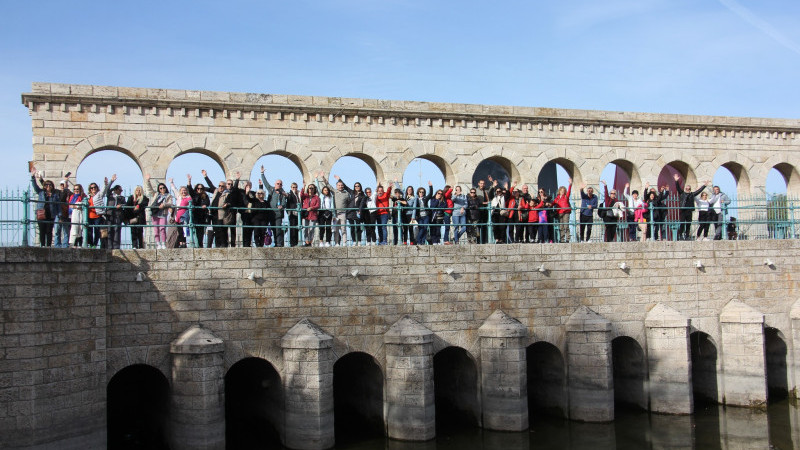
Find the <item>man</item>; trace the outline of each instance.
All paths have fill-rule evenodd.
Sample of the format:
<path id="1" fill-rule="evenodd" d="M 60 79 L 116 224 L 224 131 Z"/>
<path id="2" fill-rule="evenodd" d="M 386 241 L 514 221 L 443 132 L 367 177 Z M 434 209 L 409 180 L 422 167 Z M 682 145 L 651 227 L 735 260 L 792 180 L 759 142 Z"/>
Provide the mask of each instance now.
<path id="1" fill-rule="evenodd" d="M 69 174 L 68 172 L 60 183 L 60 189 L 55 191 L 58 192 L 59 204 L 59 213 L 56 218 L 55 229 L 55 247 L 60 247 L 67 248 L 69 245 L 69 236 L 71 225 L 69 210 L 68 199 L 71 193 L 69 189 Z"/>
<path id="2" fill-rule="evenodd" d="M 609 191 L 605 181 L 601 180 L 600 183 L 602 183 L 604 187 L 604 205 L 605 209 L 602 218 L 605 225 L 604 242 L 612 242 L 616 241 L 618 223 L 620 218 L 615 214 L 615 211 L 622 211 L 615 208 L 615 205 L 620 201 L 617 197 L 617 191 L 613 189 Z"/>
<path id="3" fill-rule="evenodd" d="M 338 175 L 333 176 L 337 180 L 336 187 L 333 193 L 335 210 L 333 220 L 334 237 L 336 245 L 347 245 L 347 207 L 350 203 L 353 192 L 352 189 L 348 188 Z"/>
<path id="4" fill-rule="evenodd" d="M 481 179 L 475 188 L 476 194 L 479 204 L 479 221 L 480 225 L 478 225 L 480 243 L 484 244 L 488 242 L 488 219 L 489 215 L 488 211 L 489 203 L 492 200 L 495 188 L 487 189 L 485 181 Z M 491 181 L 491 175 L 488 180 Z"/>
<path id="5" fill-rule="evenodd" d="M 293 182 L 290 187 L 290 190 L 287 194 L 285 208 L 288 214 L 289 223 L 290 247 L 297 247 L 299 240 L 298 238 L 299 234 L 299 221 L 298 206 L 302 205 L 301 193 L 299 192 L 297 183 Z"/>
<path id="6" fill-rule="evenodd" d="M 715 233 L 714 240 L 722 240 L 722 233 L 724 225 L 724 219 L 726 208 L 731 202 L 730 198 L 720 190 L 719 186 L 715 185 L 713 188 L 713 194 L 709 200 L 711 207 L 711 215 L 710 219 L 715 225 Z"/>
<path id="7" fill-rule="evenodd" d="M 695 197 L 701 193 L 705 188 L 711 184 L 708 180 L 705 185 L 700 187 L 697 191 L 692 192 L 691 187 L 687 184 L 682 190 L 680 183 L 680 175 L 674 174 L 673 178 L 674 178 L 676 184 L 676 188 L 679 193 L 679 215 L 680 225 L 678 233 L 678 240 L 689 240 L 689 237 L 693 213 L 695 205 Z"/>
<path id="8" fill-rule="evenodd" d="M 273 234 L 273 240 L 275 247 L 284 247 L 284 234 L 282 226 L 282 222 L 284 217 L 284 211 L 287 201 L 287 194 L 282 187 L 282 180 L 277 179 L 274 186 L 269 184 L 264 174 L 265 169 L 263 165 L 261 167 L 261 180 L 266 189 L 269 196 L 267 202 L 269 206 L 270 210 L 267 221 Z"/>
<path id="9" fill-rule="evenodd" d="M 212 209 L 212 223 L 214 226 L 215 243 L 216 247 L 235 247 L 236 239 L 236 209 L 242 205 L 241 192 L 243 192 L 238 186 L 240 178 L 240 173 L 236 171 L 236 181 L 229 179 L 224 182 L 220 182 L 219 186 L 215 189 L 205 170 L 201 170 L 209 189 L 207 190 L 215 194 L 211 203 Z"/>
<path id="10" fill-rule="evenodd" d="M 123 220 L 125 213 L 124 207 L 127 203 L 127 198 L 122 195 L 122 187 L 119 185 L 115 185 L 109 194 L 106 204 L 106 219 L 109 226 L 108 239 L 108 248 L 113 249 L 119 249 L 121 241 L 121 232 Z"/>

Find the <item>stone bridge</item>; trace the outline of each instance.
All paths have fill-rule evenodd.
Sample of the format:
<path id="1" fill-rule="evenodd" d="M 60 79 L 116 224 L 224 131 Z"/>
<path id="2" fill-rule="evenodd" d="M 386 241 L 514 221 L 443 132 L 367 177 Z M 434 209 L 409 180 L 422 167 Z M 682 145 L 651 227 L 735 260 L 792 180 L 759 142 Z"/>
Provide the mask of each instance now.
<path id="1" fill-rule="evenodd" d="M 114 251 L 23 248 L 0 248 L 0 448 L 94 448 L 138 443 L 151 447 L 168 442 L 171 448 L 232 448 L 251 442 L 278 442 L 297 449 L 323 449 L 348 436 L 374 434 L 400 440 L 423 441 L 434 437 L 438 428 L 454 424 L 506 431 L 524 430 L 543 413 L 588 422 L 612 421 L 619 405 L 631 405 L 658 413 L 692 414 L 696 400 L 759 408 L 769 400 L 795 394 L 800 372 L 800 310 L 797 277 L 800 242 L 788 240 L 535 245 L 315 248 L 256 248 Z M 692 436 L 691 423 L 677 435 Z"/>
<path id="2" fill-rule="evenodd" d="M 32 91 L 21 96 L 32 117 L 34 160 L 47 177 L 57 177 L 67 171 L 75 172 L 82 161 L 94 152 L 110 149 L 128 154 L 144 172 L 163 179 L 170 163 L 181 154 L 193 152 L 209 155 L 228 173 L 249 173 L 261 156 L 275 154 L 290 158 L 307 180 L 320 170 L 328 172 L 339 158 L 351 155 L 364 161 L 375 173 L 377 180 L 400 179 L 409 163 L 416 158 L 428 159 L 442 171 L 447 184 L 471 184 L 477 165 L 488 159 L 500 165 L 513 180 L 536 185 L 546 163 L 560 164 L 577 183 L 596 184 L 604 167 L 612 162 L 627 173 L 634 187 L 647 182 L 655 184 L 665 165 L 680 172 L 690 184 L 712 178 L 720 167 L 728 168 L 736 180 L 738 195 L 762 194 L 768 172 L 775 167 L 784 177 L 790 194 L 800 194 L 800 133 L 800 120 L 673 115 L 339 98 L 33 83 Z"/>

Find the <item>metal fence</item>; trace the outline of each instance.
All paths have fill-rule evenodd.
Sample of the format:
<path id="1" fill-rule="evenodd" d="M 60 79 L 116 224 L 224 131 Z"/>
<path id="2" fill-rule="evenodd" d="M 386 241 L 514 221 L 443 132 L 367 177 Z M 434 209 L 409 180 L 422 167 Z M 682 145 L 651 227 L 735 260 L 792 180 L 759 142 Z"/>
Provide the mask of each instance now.
<path id="1" fill-rule="evenodd" d="M 209 230 L 235 227 L 238 231 L 235 246 L 242 246 L 243 229 L 261 229 L 265 234 L 274 237 L 268 245 L 273 247 L 275 234 L 285 234 L 285 245 L 290 246 L 290 236 L 295 233 L 299 246 L 311 239 L 316 245 L 325 244 L 320 238 L 329 227 L 333 234 L 330 245 L 376 242 L 379 228 L 384 230 L 387 243 L 430 243 L 430 235 L 438 235 L 441 244 L 447 235 L 447 243 L 452 243 L 458 229 L 451 223 L 406 223 L 396 220 L 398 212 L 402 217 L 403 209 L 390 207 L 386 225 L 358 219 L 343 224 L 317 225 L 313 228 L 303 227 L 300 210 L 288 211 L 279 226 L 256 226 L 242 221 L 242 216 L 238 213 L 236 224 L 194 224 L 191 212 L 187 224 L 167 224 L 166 227 L 177 232 L 187 247 L 196 247 L 201 239 L 206 247 L 211 236 L 198 237 L 195 233 L 202 228 Z M 697 239 L 698 230 L 708 229 L 708 238 L 713 240 L 717 227 L 723 231 L 718 235 L 722 239 L 793 239 L 800 236 L 800 222 L 797 209 L 800 199 L 779 195 L 731 198 L 731 203 L 724 208 L 719 219 L 704 226 L 697 212 L 693 213 L 688 233 L 691 240 Z M 559 223 L 554 219 L 555 209 L 549 210 L 549 223 L 511 221 L 497 209 L 488 208 L 482 213 L 483 221 L 468 223 L 469 232 L 463 232 L 458 243 L 504 243 L 536 240 L 541 227 L 548 227 L 548 241 L 559 242 L 565 238 Z M 36 218 L 37 195 L 29 190 L 7 188 L 0 192 L 0 246 L 10 247 L 39 245 L 39 229 Z M 641 240 L 641 233 L 652 239 L 655 227 L 660 229 L 659 236 L 664 240 L 679 240 L 681 228 L 680 213 L 677 196 L 670 196 L 665 203 L 666 219 L 656 222 L 652 213 L 645 217 L 645 224 L 635 223 L 625 214 L 610 220 L 600 218 L 596 212 L 592 216 L 591 229 L 590 242 L 602 242 L 607 236 L 608 227 L 613 228 L 613 241 Z M 121 224 L 121 248 L 132 248 L 131 230 L 138 227 L 144 230 L 144 245 L 147 249 L 156 247 L 149 210 L 146 224 Z M 581 199 L 577 196 L 571 199 L 572 210 L 567 224 L 570 242 L 578 242 L 580 225 L 579 214 Z M 90 228 L 107 229 L 108 225 L 92 227 L 83 222 L 81 246 L 86 247 L 92 245 L 85 237 Z M 428 238 L 421 242 L 415 242 L 421 228 L 425 229 Z M 296 212 L 297 221 L 290 223 L 288 216 Z M 358 227 L 357 240 L 353 238 L 351 228 Z M 60 242 L 53 229 L 53 246 Z M 445 222 L 451 222 L 451 216 L 443 214 Z M 68 241 L 61 239 L 61 246 L 66 247 Z M 88 203 L 80 206 L 88 211 Z M 239 208 L 239 213 L 245 212 L 247 208 Z M 601 207 L 604 199 L 600 196 L 599 200 Z M 431 220 L 437 211 L 431 211 Z"/>

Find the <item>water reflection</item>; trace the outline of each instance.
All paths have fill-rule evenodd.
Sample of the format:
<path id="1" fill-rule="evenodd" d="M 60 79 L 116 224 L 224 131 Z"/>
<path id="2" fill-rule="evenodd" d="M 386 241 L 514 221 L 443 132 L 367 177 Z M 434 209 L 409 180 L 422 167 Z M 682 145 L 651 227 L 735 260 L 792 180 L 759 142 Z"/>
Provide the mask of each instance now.
<path id="1" fill-rule="evenodd" d="M 614 423 L 596 424 L 573 422 L 557 418 L 533 417 L 529 431 L 518 433 L 495 432 L 476 428 L 439 431 L 436 440 L 422 443 L 412 443 L 379 439 L 366 440 L 346 446 L 337 445 L 337 449 L 363 450 L 372 449 L 407 450 L 450 450 L 473 449 L 497 450 L 526 449 L 671 449 L 737 449 L 768 448 L 785 449 L 798 448 L 800 431 L 800 408 L 785 400 L 770 405 L 766 411 L 745 408 L 725 407 L 713 405 L 699 407 L 693 416 L 672 416 L 633 411 L 619 411 Z"/>

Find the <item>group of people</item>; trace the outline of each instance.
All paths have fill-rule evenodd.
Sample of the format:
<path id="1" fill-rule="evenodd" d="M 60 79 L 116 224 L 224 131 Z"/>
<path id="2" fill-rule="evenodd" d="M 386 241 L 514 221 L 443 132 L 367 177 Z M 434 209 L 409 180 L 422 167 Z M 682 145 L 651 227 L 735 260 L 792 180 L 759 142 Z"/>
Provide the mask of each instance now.
<path id="1" fill-rule="evenodd" d="M 205 183 L 193 184 L 191 175 L 187 175 L 187 185 L 177 187 L 173 181 L 157 183 L 154 190 L 151 175 L 145 175 L 147 193 L 140 185 L 126 198 L 114 175 L 104 179 L 103 187 L 91 182 L 86 194 L 80 184 L 72 184 L 68 173 L 56 188 L 52 181 L 40 179 L 33 168 L 30 180 L 37 196 L 36 216 L 41 246 L 52 246 L 55 231 L 55 247 L 82 246 L 83 234 L 87 235 L 86 247 L 120 248 L 122 226 L 130 226 L 132 248 L 145 248 L 144 228 L 152 227 L 156 248 L 186 247 L 188 238 L 199 247 L 232 247 L 237 245 L 237 230 L 241 228 L 241 246 L 299 246 L 388 245 L 390 236 L 393 245 L 447 245 L 461 243 L 543 243 L 571 241 L 571 227 L 577 222 L 579 242 L 590 241 L 595 214 L 605 224 L 604 242 L 624 239 L 619 230 L 627 229 L 627 240 L 666 239 L 665 224 L 669 212 L 676 207 L 666 205 L 671 192 L 667 186 L 651 187 L 646 183 L 642 194 L 626 185 L 621 199 L 601 181 L 605 194 L 601 202 L 591 186 L 581 185 L 577 221 L 572 222 L 572 179 L 552 196 L 543 189 L 531 194 L 525 184 L 519 190 L 516 183 L 502 185 L 491 176 L 465 191 L 459 186 L 436 189 L 429 180 L 428 187 L 403 186 L 397 180 L 366 189 L 357 181 L 350 187 L 337 175 L 332 186 L 321 171 L 312 182 L 299 187 L 295 182 L 286 191 L 280 178 L 270 185 L 262 166 L 257 188 L 249 181 L 240 181 L 240 174 L 216 184 L 201 170 Z M 731 200 L 715 186 L 708 194 L 709 181 L 694 192 L 675 175 L 675 186 L 678 193 L 679 239 L 688 240 L 694 209 L 698 211 L 697 239 L 708 239 L 709 225 L 715 224 L 715 239 L 721 239 L 724 210 Z"/>

